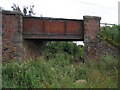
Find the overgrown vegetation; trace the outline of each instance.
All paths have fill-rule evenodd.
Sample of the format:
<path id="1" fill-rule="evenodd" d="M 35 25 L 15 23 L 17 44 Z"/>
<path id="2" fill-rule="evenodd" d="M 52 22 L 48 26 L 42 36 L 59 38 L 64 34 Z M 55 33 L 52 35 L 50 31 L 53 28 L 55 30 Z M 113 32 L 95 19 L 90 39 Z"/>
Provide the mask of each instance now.
<path id="1" fill-rule="evenodd" d="M 45 49 L 42 57 L 36 60 L 28 60 L 23 62 L 13 61 L 9 63 L 4 64 L 2 70 L 3 68 L 2 74 L 3 72 L 3 88 L 117 88 L 118 86 L 118 61 L 116 60 L 111 56 L 102 57 L 99 63 L 99 64 L 95 61 L 92 60 L 87 63 L 80 63 L 81 59 L 85 57 L 83 56 L 84 50 L 82 46 L 78 46 L 75 44 L 71 42 L 48 42 L 45 47 Z"/>
<path id="2" fill-rule="evenodd" d="M 53 42 L 47 42 L 47 43 L 44 48 L 43 55 L 39 59 L 33 60 L 29 60 L 22 62 L 16 61 L 12 61 L 8 63 L 3 64 L 2 72 L 3 84 L 3 88 L 118 88 L 118 60 L 113 57 L 114 56 L 109 55 L 102 57 L 98 61 L 94 60 L 90 60 L 86 63 L 83 63 L 84 55 L 84 47 L 80 45 L 78 47 L 75 43 L 69 42 L 55 42 L 51 41 Z M 117 47 L 120 47 L 120 37 L 119 33 L 120 27 L 118 26 L 113 26 L 111 27 L 107 26 L 101 28 L 100 36 L 104 38 L 111 44 Z"/>
<path id="3" fill-rule="evenodd" d="M 119 48 L 120 48 L 120 26 L 115 25 L 111 27 L 109 26 L 107 26 L 101 27 L 100 37 L 101 36 L 105 39 L 111 44 Z"/>
<path id="4" fill-rule="evenodd" d="M 89 62 L 87 66 L 87 64 L 73 63 L 70 62 L 70 58 L 68 55 L 66 59 L 64 54 L 60 53 L 59 53 L 57 54 L 56 54 L 55 58 L 48 61 L 44 60 L 46 59 L 42 57 L 38 59 L 35 61 L 26 61 L 23 63 L 18 62 L 14 62 L 8 63 L 3 66 L 3 88 L 117 88 L 118 86 L 118 69 L 117 60 L 111 59 L 111 56 L 103 57 L 100 62 L 100 64 L 96 66 L 96 64 L 91 64 L 94 62 Z"/>

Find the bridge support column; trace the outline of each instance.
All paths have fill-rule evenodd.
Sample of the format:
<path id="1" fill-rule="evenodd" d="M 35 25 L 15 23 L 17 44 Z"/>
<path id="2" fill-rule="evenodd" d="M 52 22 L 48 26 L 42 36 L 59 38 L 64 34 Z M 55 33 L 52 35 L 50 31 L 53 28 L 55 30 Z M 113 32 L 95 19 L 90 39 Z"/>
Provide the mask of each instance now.
<path id="1" fill-rule="evenodd" d="M 90 16 L 86 16 L 82 17 L 84 18 L 84 38 L 85 52 L 85 61 L 93 59 L 94 59 L 98 58 L 96 57 L 97 55 L 96 44 L 95 46 L 96 41 L 96 37 L 99 33 L 100 27 L 100 22 L 101 18 L 100 17 Z"/>
<path id="2" fill-rule="evenodd" d="M 2 53 L 3 61 L 8 61 L 12 59 L 17 59 L 21 60 L 25 57 L 23 57 L 24 53 L 23 43 L 22 32 L 22 14 L 20 12 L 14 11 L 2 11 L 2 32 L 0 32 L 0 37 L 2 33 Z"/>

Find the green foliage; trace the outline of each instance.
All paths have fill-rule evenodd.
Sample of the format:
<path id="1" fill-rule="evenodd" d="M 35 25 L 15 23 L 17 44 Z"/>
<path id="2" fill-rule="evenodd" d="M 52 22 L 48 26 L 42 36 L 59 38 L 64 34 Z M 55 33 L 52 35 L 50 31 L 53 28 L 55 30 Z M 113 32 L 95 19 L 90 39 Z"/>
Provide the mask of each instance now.
<path id="1" fill-rule="evenodd" d="M 77 72 L 80 72 L 76 74 L 77 76 L 78 81 L 80 79 L 87 80 L 88 84 L 87 83 L 87 87 L 92 88 L 114 88 L 118 87 L 118 60 L 116 59 L 114 59 L 114 57 L 110 55 L 106 56 L 105 56 L 101 58 L 100 59 L 99 61 L 91 60 L 88 61 L 88 63 L 82 64 L 78 70 L 77 68 Z"/>
<path id="2" fill-rule="evenodd" d="M 43 87 L 41 83 L 45 76 L 43 72 L 46 72 L 45 67 L 44 69 L 45 65 L 44 65 L 45 63 L 37 61 L 36 62 L 32 61 L 27 61 L 29 62 L 25 62 L 22 64 L 23 63 L 19 64 L 18 62 L 14 62 L 8 63 L 3 67 L 3 81 L 7 81 L 8 82 L 3 82 L 3 87 L 7 87 L 11 88 L 15 87 L 16 88 L 25 88 L 32 87 L 32 88 L 36 87 L 40 88 L 38 87 Z"/>
<path id="3" fill-rule="evenodd" d="M 115 25 L 111 27 L 109 26 L 107 26 L 101 27 L 100 37 L 101 36 L 106 39 L 109 43 L 120 48 L 120 26 Z"/>
<path id="4" fill-rule="evenodd" d="M 16 61 L 4 64 L 2 69 L 3 83 L 3 88 L 117 88 L 118 86 L 118 75 L 117 60 L 113 59 L 113 57 L 111 56 L 102 57 L 100 63 L 96 65 L 90 65 L 93 63 L 97 63 L 93 61 L 89 62 L 89 65 L 85 63 L 73 63 L 71 62 L 71 58 L 68 53 L 66 55 L 62 53 L 56 53 L 55 58 L 51 58 L 50 60 L 46 61 L 46 59 L 42 57 L 35 61 L 26 61 L 21 63 Z"/>
<path id="5" fill-rule="evenodd" d="M 58 41 L 55 42 L 51 41 L 53 42 L 48 42 L 45 47 L 44 53 L 43 53 L 45 58 L 49 60 L 49 59 L 54 58 L 55 58 L 57 52 L 58 53 L 64 53 L 65 55 L 69 55 L 70 57 L 74 59 L 74 61 L 79 61 L 84 59 L 84 50 L 83 46 L 79 45 L 78 47 L 75 43 L 71 42 L 56 42 Z"/>

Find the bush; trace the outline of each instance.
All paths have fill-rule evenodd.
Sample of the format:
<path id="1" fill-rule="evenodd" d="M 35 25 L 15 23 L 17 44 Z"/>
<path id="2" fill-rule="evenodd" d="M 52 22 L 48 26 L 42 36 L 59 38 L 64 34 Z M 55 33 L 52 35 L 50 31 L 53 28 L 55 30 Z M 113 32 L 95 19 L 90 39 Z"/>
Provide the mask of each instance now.
<path id="1" fill-rule="evenodd" d="M 115 25 L 111 27 L 109 26 L 107 26 L 101 27 L 100 37 L 101 36 L 106 39 L 109 43 L 120 48 L 120 26 Z"/>
<path id="2" fill-rule="evenodd" d="M 6 63 L 8 64 L 4 65 L 3 70 L 3 89 L 4 87 L 8 88 L 6 87 L 11 88 L 29 88 L 27 87 L 31 88 L 30 87 L 34 88 L 35 87 L 39 87 L 37 88 L 43 87 L 43 83 L 42 83 L 44 80 L 44 78 L 47 78 L 46 73 L 47 73 L 46 68 L 46 66 L 42 60 L 40 61 L 30 61 L 22 63 L 16 62 Z"/>
<path id="3" fill-rule="evenodd" d="M 72 58 L 73 56 L 74 61 L 80 61 L 84 59 L 84 50 L 83 46 L 79 45 L 78 47 L 75 43 L 71 42 L 55 42 L 51 41 L 53 42 L 48 42 L 45 47 L 45 49 L 43 53 L 44 57 L 49 60 L 49 59 L 54 58 L 55 58 L 56 54 L 56 53 L 60 53 L 69 54 Z"/>

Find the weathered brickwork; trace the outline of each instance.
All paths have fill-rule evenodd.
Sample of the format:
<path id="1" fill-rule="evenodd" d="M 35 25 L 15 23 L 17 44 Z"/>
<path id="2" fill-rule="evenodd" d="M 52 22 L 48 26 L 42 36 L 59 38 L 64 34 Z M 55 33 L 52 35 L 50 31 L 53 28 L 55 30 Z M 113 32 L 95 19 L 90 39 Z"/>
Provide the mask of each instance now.
<path id="1" fill-rule="evenodd" d="M 3 61 L 9 60 L 12 59 L 22 59 L 23 55 L 23 47 L 22 43 L 23 45 L 22 30 L 22 14 L 19 12 L 14 12 L 4 11 L 2 14 L 3 18 L 2 19 L 3 24 L 2 22 L 2 40 L 3 46 L 2 50 L 4 51 L 2 51 L 3 57 Z"/>
<path id="2" fill-rule="evenodd" d="M 86 16 L 82 17 L 84 18 L 84 37 L 85 51 L 85 57 L 86 59 L 85 60 L 93 59 L 98 58 L 96 56 L 97 52 L 96 54 L 97 49 L 95 48 L 95 44 L 97 40 L 96 41 L 97 34 L 98 36 L 100 29 L 99 31 L 100 27 L 100 19 L 102 18 L 98 17 Z"/>

